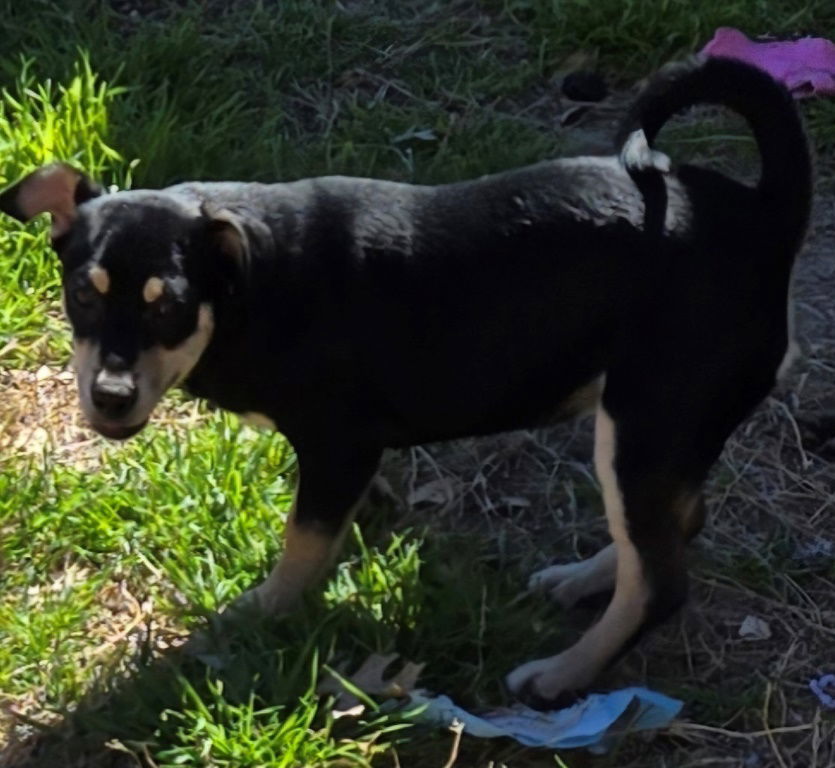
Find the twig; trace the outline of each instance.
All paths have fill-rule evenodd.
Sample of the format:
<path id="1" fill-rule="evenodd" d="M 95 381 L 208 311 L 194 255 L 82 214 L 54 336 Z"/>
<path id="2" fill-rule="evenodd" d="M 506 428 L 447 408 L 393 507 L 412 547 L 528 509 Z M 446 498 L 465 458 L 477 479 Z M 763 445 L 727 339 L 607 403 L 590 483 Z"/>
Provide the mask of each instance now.
<path id="1" fill-rule="evenodd" d="M 780 764 L 781 768 L 788 768 L 777 745 L 773 735 L 774 731 L 768 726 L 769 706 L 773 688 L 771 680 L 767 682 L 762 712 L 763 725 L 765 726 L 765 735 L 771 747 L 772 751 Z"/>
<path id="2" fill-rule="evenodd" d="M 454 733 L 454 740 L 449 758 L 443 768 L 453 768 L 457 758 L 462 735 L 464 728 L 464 723 L 455 719 L 449 729 Z"/>
<path id="3" fill-rule="evenodd" d="M 699 731 L 727 737 L 750 741 L 772 734 L 794 733 L 808 731 L 814 729 L 814 723 L 809 723 L 792 726 L 781 726 L 764 730 L 744 732 L 742 731 L 734 731 L 724 728 L 706 725 L 698 723 L 679 722 L 672 726 L 671 730 L 678 732 L 685 731 Z"/>

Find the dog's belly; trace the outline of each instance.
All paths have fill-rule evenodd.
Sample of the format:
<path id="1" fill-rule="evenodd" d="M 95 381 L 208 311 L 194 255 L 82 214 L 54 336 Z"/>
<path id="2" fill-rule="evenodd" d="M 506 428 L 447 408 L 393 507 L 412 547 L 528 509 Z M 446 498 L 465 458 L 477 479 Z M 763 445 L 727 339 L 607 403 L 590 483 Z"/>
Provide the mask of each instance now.
<path id="1" fill-rule="evenodd" d="M 551 424 L 584 414 L 596 406 L 603 388 L 603 375 L 596 375 L 580 380 L 557 380 L 546 378 L 531 386 L 508 391 L 506 397 L 485 407 L 477 392 L 473 392 L 469 403 L 462 400 L 438 402 L 424 401 L 402 417 L 388 420 L 380 426 L 383 443 L 390 447 L 405 447 L 417 444 L 493 434 Z"/>

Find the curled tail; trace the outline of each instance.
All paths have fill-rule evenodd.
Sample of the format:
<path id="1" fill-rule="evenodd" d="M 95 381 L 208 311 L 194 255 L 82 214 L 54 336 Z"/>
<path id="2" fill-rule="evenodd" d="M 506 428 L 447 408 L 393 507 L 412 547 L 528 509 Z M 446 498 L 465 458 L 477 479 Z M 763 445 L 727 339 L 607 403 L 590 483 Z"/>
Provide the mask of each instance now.
<path id="1" fill-rule="evenodd" d="M 652 149 L 652 144 L 663 125 L 680 110 L 695 104 L 713 104 L 727 107 L 747 119 L 760 151 L 762 169 L 757 188 L 765 218 L 779 224 L 780 235 L 795 249 L 800 243 L 807 227 L 812 193 L 812 165 L 808 143 L 799 113 L 788 91 L 768 74 L 752 66 L 733 59 L 693 57 L 688 60 L 667 65 L 656 74 L 631 106 L 617 133 L 616 147 L 626 168 L 634 178 L 659 175 L 670 167 L 666 156 Z"/>

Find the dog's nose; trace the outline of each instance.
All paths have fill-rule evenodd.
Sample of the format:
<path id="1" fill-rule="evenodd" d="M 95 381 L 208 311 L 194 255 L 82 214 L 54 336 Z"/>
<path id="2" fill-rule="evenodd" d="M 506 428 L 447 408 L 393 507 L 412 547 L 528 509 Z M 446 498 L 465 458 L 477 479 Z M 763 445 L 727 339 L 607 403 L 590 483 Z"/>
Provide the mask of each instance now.
<path id="1" fill-rule="evenodd" d="M 112 352 L 108 352 L 102 361 L 103 370 L 102 373 L 121 373 L 128 370 L 129 367 L 126 359 L 122 355 Z"/>
<path id="2" fill-rule="evenodd" d="M 94 405 L 106 418 L 116 420 L 125 417 L 137 401 L 138 392 L 134 382 L 133 377 L 129 371 L 113 371 L 104 368 L 97 376 L 92 387 L 92 400 Z"/>

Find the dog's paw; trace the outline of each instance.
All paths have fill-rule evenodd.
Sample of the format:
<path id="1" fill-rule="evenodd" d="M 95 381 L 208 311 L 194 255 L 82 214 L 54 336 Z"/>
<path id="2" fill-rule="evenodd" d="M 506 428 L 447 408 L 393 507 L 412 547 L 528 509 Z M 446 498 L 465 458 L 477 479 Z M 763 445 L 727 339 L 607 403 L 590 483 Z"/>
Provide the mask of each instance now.
<path id="1" fill-rule="evenodd" d="M 200 661 L 207 666 L 216 670 L 221 670 L 229 666 L 233 658 L 228 637 L 219 621 L 217 615 L 209 618 L 207 625 L 194 630 L 182 648 L 184 654 Z"/>
<path id="2" fill-rule="evenodd" d="M 240 623 L 259 622 L 263 620 L 271 620 L 279 618 L 292 612 L 300 606 L 302 598 L 301 589 L 291 581 L 288 585 L 278 580 L 267 579 L 256 586 L 242 593 L 221 611 L 220 615 L 224 621 L 236 621 Z"/>
<path id="3" fill-rule="evenodd" d="M 224 624 L 245 624 L 254 620 L 259 621 L 268 613 L 269 607 L 265 602 L 257 587 L 243 592 L 217 614 L 217 620 Z"/>
<path id="4" fill-rule="evenodd" d="M 578 562 L 551 566 L 536 572 L 530 578 L 528 584 L 529 590 L 547 592 L 553 600 L 566 609 L 573 607 L 580 601 L 592 596 L 611 591 L 614 587 L 616 566 L 616 553 L 614 547 L 610 544 L 592 557 Z"/>
<path id="5" fill-rule="evenodd" d="M 565 609 L 571 608 L 580 600 L 588 594 L 588 586 L 583 576 L 582 563 L 569 563 L 571 564 L 556 565 L 545 568 L 532 574 L 528 583 L 528 589 L 532 591 L 547 592 L 551 599 Z"/>
<path id="6" fill-rule="evenodd" d="M 532 708 L 543 710 L 559 709 L 573 704 L 581 691 L 587 688 L 592 678 L 581 665 L 574 664 L 569 651 L 553 657 L 531 661 L 516 668 L 505 677 L 506 687 L 516 698 Z"/>
<path id="7" fill-rule="evenodd" d="M 205 626 L 193 631 L 182 648 L 184 654 L 198 659 L 211 668 L 222 669 L 229 666 L 235 654 L 232 648 L 255 629 L 259 630 L 267 618 L 259 595 L 256 589 L 245 591 L 219 612 L 208 616 Z"/>
<path id="8" fill-rule="evenodd" d="M 671 168 L 670 158 L 665 154 L 650 147 L 645 134 L 641 128 L 629 134 L 621 149 L 620 156 L 620 161 L 629 172 L 645 172 L 653 170 L 663 173 L 668 173 Z"/>

